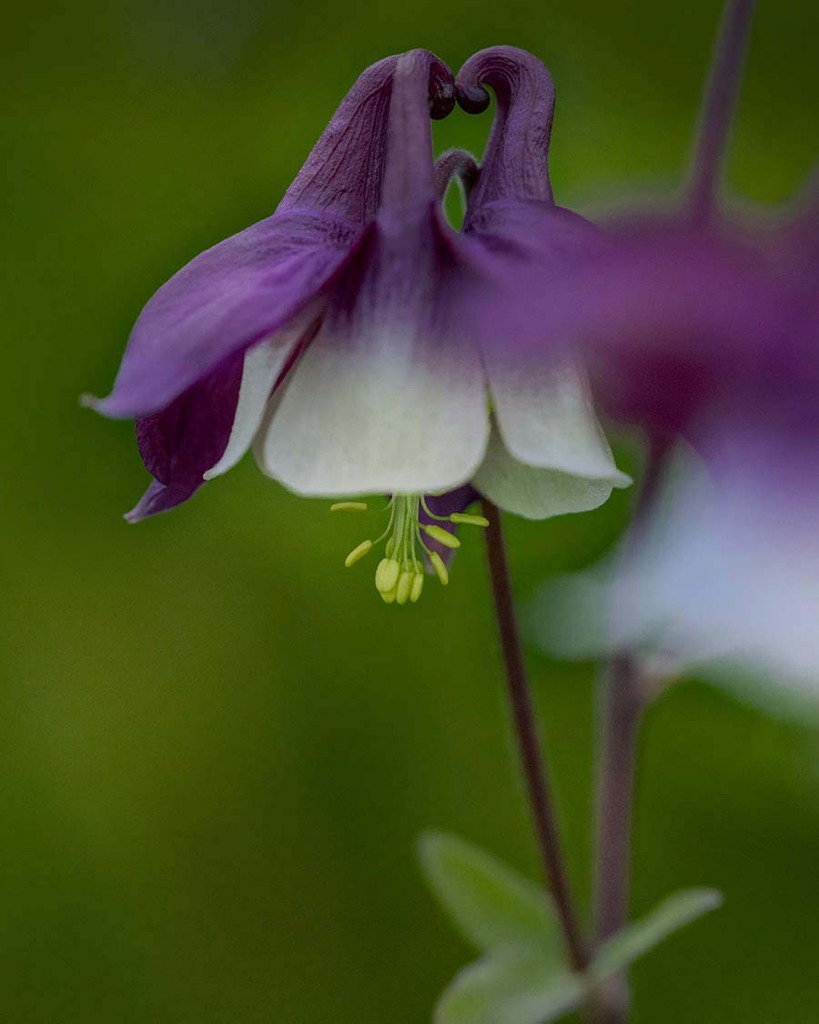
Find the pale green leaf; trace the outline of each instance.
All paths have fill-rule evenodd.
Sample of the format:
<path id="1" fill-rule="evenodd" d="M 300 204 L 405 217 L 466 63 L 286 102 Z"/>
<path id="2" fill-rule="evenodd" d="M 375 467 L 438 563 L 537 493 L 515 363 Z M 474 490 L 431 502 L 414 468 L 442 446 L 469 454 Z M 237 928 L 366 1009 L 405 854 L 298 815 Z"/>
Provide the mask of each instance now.
<path id="1" fill-rule="evenodd" d="M 482 951 L 514 947 L 537 953 L 543 963 L 562 960 L 563 948 L 556 916 L 548 893 L 480 849 L 452 835 L 431 832 L 421 837 L 418 855 L 427 880 L 446 911 L 464 937 Z"/>
<path id="2" fill-rule="evenodd" d="M 435 1024 L 547 1024 L 575 1010 L 583 1001 L 587 989 L 581 979 L 566 968 L 549 963 L 541 957 L 511 954 L 507 956 L 493 955 L 473 963 L 458 974 L 437 1005 L 434 1018 Z"/>
<path id="3" fill-rule="evenodd" d="M 645 917 L 629 925 L 604 943 L 596 956 L 589 972 L 594 978 L 601 979 L 609 977 L 644 955 L 670 935 L 721 904 L 721 896 L 716 890 L 702 889 L 692 889 L 673 894 L 667 898 Z"/>
<path id="4" fill-rule="evenodd" d="M 435 1024 L 548 1024 L 576 1010 L 596 987 L 654 948 L 661 940 L 719 905 L 722 897 L 717 892 L 700 888 L 671 895 L 642 920 L 631 924 L 603 944 L 585 975 L 575 974 L 564 965 L 563 946 L 554 909 L 548 894 L 485 852 L 456 837 L 443 834 L 427 834 L 419 842 L 420 860 L 429 884 L 463 935 L 487 956 L 461 971 L 440 999 L 435 1014 Z"/>

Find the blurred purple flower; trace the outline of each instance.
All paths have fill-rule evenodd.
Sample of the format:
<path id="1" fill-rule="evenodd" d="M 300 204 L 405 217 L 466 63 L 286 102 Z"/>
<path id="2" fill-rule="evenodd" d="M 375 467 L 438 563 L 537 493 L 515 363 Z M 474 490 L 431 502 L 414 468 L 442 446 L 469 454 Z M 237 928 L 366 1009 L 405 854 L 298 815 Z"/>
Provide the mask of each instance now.
<path id="1" fill-rule="evenodd" d="M 547 362 L 581 358 L 590 370 L 596 395 L 610 414 L 650 435 L 657 492 L 613 563 L 571 585 L 570 616 L 558 613 L 556 645 L 580 624 L 599 623 L 608 649 L 649 648 L 680 664 L 725 659 L 778 670 L 816 694 L 819 684 L 819 532 L 819 193 L 815 192 L 797 213 L 775 223 L 732 223 L 717 206 L 715 191 L 729 131 L 753 8 L 749 0 L 728 0 L 706 101 L 691 183 L 683 207 L 660 216 L 627 209 L 597 232 L 582 232 L 576 220 L 563 222 L 570 259 L 554 259 L 553 233 L 558 221 L 540 217 L 536 201 L 518 209 L 491 199 L 464 230 L 491 219 L 498 237 L 528 246 L 529 260 L 506 266 L 503 298 L 497 287 L 470 305 L 475 331 L 488 351 L 514 349 L 514 371 L 540 373 Z M 555 622 L 556 594 L 549 589 L 541 610 Z M 681 438 L 693 445 L 700 460 L 679 456 Z M 503 180 L 508 181 L 525 162 L 517 159 Z"/>
<path id="2" fill-rule="evenodd" d="M 437 58 L 424 50 L 386 59 L 365 72 L 347 96 L 274 215 L 202 254 L 170 280 L 149 302 L 135 326 L 113 392 L 93 406 L 110 417 L 136 416 L 140 451 L 155 480 L 128 518 L 134 521 L 173 507 L 234 465 L 252 444 L 261 469 L 299 494 L 341 497 L 371 492 L 391 494 L 386 558 L 379 567 L 381 592 L 400 601 L 421 592 L 415 544 L 422 532 L 445 547 L 458 545 L 446 523 L 470 521 L 457 510 L 439 516 L 423 497 L 473 485 L 502 507 L 535 518 L 596 507 L 627 480 L 617 469 L 593 411 L 584 377 L 570 365 L 522 373 L 493 346 L 483 351 L 469 332 L 465 310 L 507 269 L 530 258 L 527 223 L 534 216 L 554 227 L 542 235 L 559 260 L 564 237 L 584 239 L 589 227 L 553 206 L 546 165 L 552 98 L 549 73 L 531 56 L 504 47 L 475 56 L 460 73 L 459 96 L 466 105 L 486 105 L 482 82 L 494 86 L 499 100 L 497 121 L 467 211 L 467 232 L 459 235 L 444 222 L 440 194 L 451 173 L 467 173 L 468 161 L 458 154 L 433 167 L 429 116 L 444 116 L 454 104 L 453 76 Z M 347 558 L 350 565 L 378 542 L 365 541 Z M 446 578 L 440 553 L 431 549 L 436 570 Z"/>
<path id="3" fill-rule="evenodd" d="M 600 395 L 611 412 L 647 430 L 653 441 L 647 498 L 637 522 L 613 563 L 561 587 L 574 617 L 601 627 L 586 648 L 659 650 L 679 665 L 720 659 L 777 672 L 815 697 L 819 689 L 819 535 L 815 526 L 819 518 L 819 191 L 815 186 L 798 211 L 778 223 L 741 228 L 728 222 L 715 205 L 714 186 L 726 139 L 752 6 L 747 0 L 729 0 L 687 202 L 681 214 L 648 221 L 631 218 L 609 230 L 604 244 L 572 279 L 561 278 L 561 299 L 548 308 L 535 294 L 516 324 L 523 348 L 578 344 L 589 363 Z M 684 457 L 676 443 L 682 436 L 698 453 Z M 557 595 L 546 598 L 556 608 Z"/>
<path id="4" fill-rule="evenodd" d="M 819 400 L 819 192 L 794 221 L 769 239 L 770 272 L 780 304 L 776 326 L 756 351 L 746 373 L 735 373 L 721 402 L 704 404 L 690 430 L 704 463 L 704 475 L 690 468 L 672 475 L 632 554 L 627 554 L 614 594 L 621 637 L 631 633 L 662 635 L 664 649 L 687 661 L 721 657 L 780 673 L 816 697 L 819 691 Z"/>
<path id="5" fill-rule="evenodd" d="M 766 372 L 773 357 L 789 348 L 799 285 L 791 275 L 784 255 L 785 235 L 768 230 L 746 231 L 728 224 L 702 226 L 686 224 L 682 218 L 649 218 L 632 215 L 607 226 L 594 253 L 572 272 L 533 270 L 518 275 L 507 306 L 493 305 L 496 321 L 505 314 L 521 350 L 519 362 L 540 361 L 547 350 L 558 360 L 566 350 L 580 353 L 590 371 L 596 397 L 610 415 L 626 425 L 638 426 L 663 439 L 690 435 L 709 408 L 724 408 Z M 483 319 L 484 330 L 494 331 L 488 310 Z"/>
<path id="6" fill-rule="evenodd" d="M 684 432 L 690 444 L 673 445 L 659 470 L 657 490 L 638 523 L 613 557 L 591 571 L 544 588 L 536 627 L 546 647 L 560 654 L 585 655 L 628 649 L 661 654 L 662 663 L 677 672 L 689 666 L 704 667 L 711 676 L 776 713 L 806 714 L 806 705 L 792 696 L 809 696 L 815 716 L 819 691 L 819 377 L 819 190 L 758 244 L 754 274 L 728 295 L 737 312 L 726 328 L 713 316 L 709 335 L 687 335 L 707 359 L 720 360 L 723 374 L 702 390 L 670 377 L 666 393 L 678 390 L 690 402 Z M 769 318 L 755 325 L 745 314 L 764 308 Z M 660 356 L 671 359 L 675 349 L 659 344 Z M 733 333 L 738 321 L 746 323 L 746 336 Z M 789 687 L 770 687 L 769 673 Z M 724 666 L 740 666 L 744 672 L 724 671 Z"/>

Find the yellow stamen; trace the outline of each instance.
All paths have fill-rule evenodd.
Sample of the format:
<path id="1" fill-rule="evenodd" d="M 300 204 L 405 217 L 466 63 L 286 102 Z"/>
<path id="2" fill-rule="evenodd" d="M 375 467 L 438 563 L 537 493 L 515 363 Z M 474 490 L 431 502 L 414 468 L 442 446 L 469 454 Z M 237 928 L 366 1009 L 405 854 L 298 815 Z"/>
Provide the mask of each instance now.
<path id="1" fill-rule="evenodd" d="M 399 578 L 396 591 L 396 603 L 400 605 L 406 604 L 410 597 L 415 574 L 411 571 L 403 571 Z"/>
<path id="2" fill-rule="evenodd" d="M 437 576 L 442 585 L 447 585 L 449 581 L 449 575 L 446 567 L 438 552 L 430 552 L 429 557 L 430 561 Z"/>
<path id="3" fill-rule="evenodd" d="M 394 589 L 398 581 L 400 573 L 400 568 L 399 564 L 395 559 L 389 558 L 383 558 L 380 562 L 376 570 L 375 577 L 375 584 L 378 591 L 383 594 L 388 592 Z"/>
<path id="4" fill-rule="evenodd" d="M 367 539 L 352 550 L 344 561 L 345 567 L 350 567 L 367 555 L 375 547 L 384 544 L 384 553 L 375 570 L 375 586 L 385 603 L 402 605 L 417 602 L 421 597 L 425 583 L 424 560 L 428 561 L 442 585 L 448 585 L 449 573 L 441 555 L 425 542 L 425 535 L 438 544 L 450 549 L 458 549 L 462 544 L 453 529 L 457 526 L 475 526 L 485 528 L 490 524 L 484 516 L 458 512 L 447 515 L 434 514 L 421 493 L 408 494 L 394 494 L 389 500 L 389 521 L 382 535 L 374 540 Z M 343 500 L 332 504 L 331 511 L 367 511 L 367 502 Z M 445 524 L 451 524 L 452 530 L 445 528 Z"/>
<path id="5" fill-rule="evenodd" d="M 456 524 L 471 525 L 485 528 L 489 526 L 489 520 L 483 516 L 460 513 L 452 513 L 449 518 L 451 522 Z"/>
<path id="6" fill-rule="evenodd" d="M 454 549 L 460 547 L 460 540 L 451 533 L 440 526 L 434 525 L 426 525 L 423 528 L 427 535 L 447 547 Z"/>
<path id="7" fill-rule="evenodd" d="M 347 555 L 344 562 L 345 567 L 349 568 L 365 556 L 373 547 L 373 542 L 369 539 L 362 542 Z"/>

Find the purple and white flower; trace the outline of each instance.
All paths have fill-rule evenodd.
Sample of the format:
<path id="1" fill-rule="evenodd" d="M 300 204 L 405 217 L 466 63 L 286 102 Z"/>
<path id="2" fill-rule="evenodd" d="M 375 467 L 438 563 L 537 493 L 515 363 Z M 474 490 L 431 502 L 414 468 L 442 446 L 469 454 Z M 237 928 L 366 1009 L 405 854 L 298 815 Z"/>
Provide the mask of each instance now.
<path id="1" fill-rule="evenodd" d="M 456 159 L 434 171 L 429 118 L 447 114 L 456 98 L 451 72 L 432 54 L 419 50 L 381 61 L 363 73 L 333 118 L 274 215 L 198 256 L 158 291 L 137 320 L 112 394 L 93 406 L 110 417 L 136 417 L 140 451 L 155 480 L 128 518 L 135 521 L 179 505 L 205 482 L 226 472 L 252 447 L 261 471 L 300 495 L 343 498 L 376 493 L 391 495 L 385 557 L 377 570 L 377 586 L 386 600 L 415 600 L 420 593 L 424 552 L 445 581 L 444 560 L 424 538 L 453 547 L 459 542 L 444 524 L 482 521 L 456 510 L 440 516 L 428 498 L 471 486 L 502 507 L 533 519 L 594 508 L 628 480 L 617 469 L 593 410 L 583 374 L 572 362 L 521 369 L 502 345 L 484 345 L 469 331 L 467 309 L 512 267 L 529 259 L 534 248 L 562 264 L 565 252 L 582 251 L 590 227 L 553 205 L 546 164 L 554 93 L 546 69 L 527 54 L 501 47 L 472 57 L 459 76 L 458 95 L 464 105 L 485 106 L 487 83 L 498 95 L 498 112 L 483 166 L 470 196 L 464 233 L 455 232 L 442 217 L 441 179 L 463 165 Z M 347 557 L 350 565 L 378 542 L 366 541 Z M 459 501 L 475 494 L 461 489 Z"/>

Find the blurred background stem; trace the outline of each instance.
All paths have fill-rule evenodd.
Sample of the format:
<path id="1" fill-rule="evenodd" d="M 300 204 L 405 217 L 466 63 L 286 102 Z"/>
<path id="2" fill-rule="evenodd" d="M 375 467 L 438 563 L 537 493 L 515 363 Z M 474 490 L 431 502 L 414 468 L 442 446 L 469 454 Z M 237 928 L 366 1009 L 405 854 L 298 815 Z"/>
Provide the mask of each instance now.
<path id="1" fill-rule="evenodd" d="M 643 713 L 661 684 L 646 668 L 644 656 L 636 650 L 621 650 L 613 652 L 603 673 L 597 791 L 598 797 L 595 866 L 594 947 L 598 945 L 628 925 L 629 913 L 634 792 L 640 730 Z M 664 437 L 655 434 L 649 440 L 646 462 L 626 546 L 626 555 L 634 547 L 656 502 L 669 452 L 669 445 Z M 622 973 L 599 991 L 592 1016 L 595 1024 L 622 1024 L 629 1019 L 630 998 L 627 976 Z"/>
<path id="2" fill-rule="evenodd" d="M 631 840 L 635 776 L 641 717 L 650 697 L 637 657 L 628 651 L 614 654 L 603 677 L 603 705 L 599 770 L 594 939 L 596 945 L 620 931 L 628 922 L 631 867 Z M 593 1017 L 596 1024 L 621 1024 L 628 1019 L 630 1001 L 627 978 L 625 973 L 610 982 L 601 990 Z"/>
<path id="3" fill-rule="evenodd" d="M 727 149 L 730 142 L 746 60 L 756 0 L 726 0 L 702 105 L 695 143 L 688 193 L 690 215 L 694 222 L 701 223 L 709 219 L 715 212 Z"/>

